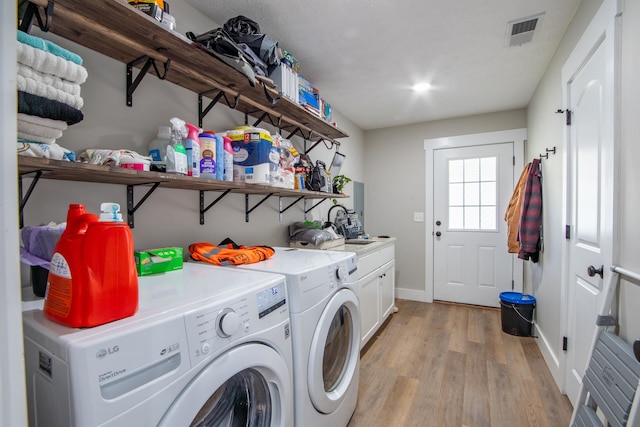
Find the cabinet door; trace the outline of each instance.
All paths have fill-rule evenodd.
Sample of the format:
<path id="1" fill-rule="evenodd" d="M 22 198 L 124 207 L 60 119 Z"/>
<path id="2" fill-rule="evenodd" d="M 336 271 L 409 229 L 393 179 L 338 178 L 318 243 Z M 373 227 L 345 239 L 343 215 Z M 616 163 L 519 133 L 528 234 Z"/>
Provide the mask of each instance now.
<path id="1" fill-rule="evenodd" d="M 379 272 L 376 270 L 363 277 L 359 281 L 359 293 L 360 303 L 361 325 L 361 349 L 365 344 L 371 338 L 380 325 L 379 282 Z"/>
<path id="2" fill-rule="evenodd" d="M 380 280 L 380 313 L 382 313 L 381 323 L 386 319 L 393 310 L 395 303 L 395 259 L 383 265 L 377 272 Z"/>

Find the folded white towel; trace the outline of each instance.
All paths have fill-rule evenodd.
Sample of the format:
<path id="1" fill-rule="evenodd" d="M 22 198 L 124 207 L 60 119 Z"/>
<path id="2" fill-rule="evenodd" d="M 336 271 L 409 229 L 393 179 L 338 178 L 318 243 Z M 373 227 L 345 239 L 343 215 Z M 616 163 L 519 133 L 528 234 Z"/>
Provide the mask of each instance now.
<path id="1" fill-rule="evenodd" d="M 67 129 L 68 126 L 66 122 L 61 120 L 55 120 L 37 116 L 22 113 L 18 113 L 17 118 L 24 122 L 31 123 L 63 131 Z"/>
<path id="2" fill-rule="evenodd" d="M 18 138 L 21 139 L 28 140 L 32 142 L 37 142 L 45 144 L 52 144 L 56 142 L 56 138 L 49 138 L 38 135 L 18 131 L 17 134 Z"/>
<path id="3" fill-rule="evenodd" d="M 39 96 L 66 104 L 79 110 L 83 107 L 83 100 L 80 96 L 71 94 L 30 78 L 26 78 L 18 73 L 16 79 L 17 85 L 17 89 L 30 94 Z"/>
<path id="4" fill-rule="evenodd" d="M 18 132 L 32 135 L 36 135 L 43 138 L 53 138 L 54 140 L 61 137 L 64 131 L 52 128 L 32 123 L 22 121 L 18 118 L 17 124 L 17 128 Z"/>
<path id="5" fill-rule="evenodd" d="M 57 76 L 43 73 L 23 64 L 17 63 L 17 74 L 26 78 L 30 78 L 37 81 L 74 95 L 80 96 L 81 92 L 81 88 L 80 84 L 68 81 Z"/>
<path id="6" fill-rule="evenodd" d="M 16 40 L 17 46 L 17 59 L 19 63 L 29 66 L 34 69 L 43 73 L 55 75 L 69 81 L 80 84 L 85 82 L 88 74 L 86 69 L 82 66 L 43 50 L 32 47 Z"/>

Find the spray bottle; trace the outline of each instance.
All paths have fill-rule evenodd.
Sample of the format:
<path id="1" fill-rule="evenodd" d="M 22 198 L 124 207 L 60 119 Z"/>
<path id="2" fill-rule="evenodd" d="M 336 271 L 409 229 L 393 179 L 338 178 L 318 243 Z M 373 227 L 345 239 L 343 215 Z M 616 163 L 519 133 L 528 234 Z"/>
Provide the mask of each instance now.
<path id="1" fill-rule="evenodd" d="M 183 142 L 183 140 L 186 135 L 185 122 L 177 117 L 173 117 L 170 121 L 172 125 L 171 143 L 166 150 L 166 171 L 170 173 L 176 173 L 186 175 L 188 174 L 187 154 Z"/>
<path id="2" fill-rule="evenodd" d="M 232 142 L 231 138 L 227 137 L 228 136 L 223 136 L 224 152 L 224 168 L 223 173 L 224 181 L 234 181 L 234 176 L 233 151 Z"/>
<path id="3" fill-rule="evenodd" d="M 188 133 L 185 146 L 187 157 L 188 176 L 200 177 L 200 170 L 201 148 L 199 137 L 198 138 L 199 129 L 195 126 L 187 122 L 186 126 L 188 130 Z"/>
<path id="4" fill-rule="evenodd" d="M 67 227 L 55 247 L 48 279 L 43 312 L 49 319 L 70 327 L 92 327 L 131 316 L 138 310 L 138 286 L 137 273 L 133 254 L 134 248 L 133 236 L 128 225 L 122 221 L 122 216 L 119 212 L 120 206 L 116 203 L 102 203 L 100 216 L 84 212 L 84 205 L 70 205 L 67 217 Z"/>

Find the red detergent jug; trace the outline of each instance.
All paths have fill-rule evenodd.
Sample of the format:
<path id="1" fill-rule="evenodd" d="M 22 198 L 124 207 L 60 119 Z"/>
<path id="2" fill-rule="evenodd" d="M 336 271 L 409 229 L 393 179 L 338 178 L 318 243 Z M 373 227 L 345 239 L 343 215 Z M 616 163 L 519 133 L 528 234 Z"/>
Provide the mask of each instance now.
<path id="1" fill-rule="evenodd" d="M 48 278 L 44 307 L 44 315 L 52 320 L 70 327 L 92 327 L 131 316 L 138 310 L 138 281 L 134 258 L 134 245 L 132 233 L 128 225 L 123 222 L 118 203 L 102 203 L 100 217 L 90 213 L 85 213 L 84 205 L 71 204 L 67 216 L 67 226 L 55 247 Z"/>

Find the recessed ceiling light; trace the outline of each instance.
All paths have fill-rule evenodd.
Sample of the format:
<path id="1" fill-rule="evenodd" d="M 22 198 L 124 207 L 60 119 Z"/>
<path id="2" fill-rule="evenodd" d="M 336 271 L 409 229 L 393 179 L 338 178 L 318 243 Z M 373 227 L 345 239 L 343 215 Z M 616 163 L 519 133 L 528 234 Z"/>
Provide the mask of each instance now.
<path id="1" fill-rule="evenodd" d="M 431 84 L 427 82 L 425 82 L 416 84 L 411 88 L 415 91 L 418 92 L 422 92 L 426 91 L 431 88 Z"/>

